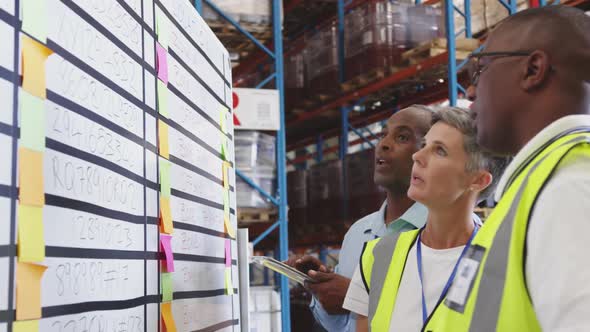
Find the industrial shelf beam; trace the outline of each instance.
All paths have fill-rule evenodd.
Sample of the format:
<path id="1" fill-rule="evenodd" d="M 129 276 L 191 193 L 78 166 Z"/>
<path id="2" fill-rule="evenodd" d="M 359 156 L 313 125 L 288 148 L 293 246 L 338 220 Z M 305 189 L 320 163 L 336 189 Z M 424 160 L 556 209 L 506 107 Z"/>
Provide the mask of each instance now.
<path id="1" fill-rule="evenodd" d="M 255 88 L 257 89 L 261 89 L 262 88 L 271 81 L 272 81 L 272 79 L 276 78 L 276 73 L 273 73 L 271 74 L 257 85 Z"/>
<path id="2" fill-rule="evenodd" d="M 252 241 L 251 241 L 253 246 L 255 246 L 259 243 L 270 234 L 278 227 L 279 227 L 281 222 L 280 221 L 275 222 L 257 237 Z"/>
<path id="3" fill-rule="evenodd" d="M 425 89 L 407 98 L 403 98 L 399 100 L 397 105 L 400 109 L 415 104 L 428 104 L 440 102 L 447 100 L 448 92 L 448 84 L 446 82 L 436 86 Z M 349 120 L 350 124 L 356 127 L 366 126 L 381 121 L 386 121 L 393 113 L 395 111 L 390 108 L 384 108 L 376 112 L 372 112 L 361 117 L 354 117 Z M 301 140 L 288 146 L 288 152 L 302 147 L 314 144 L 314 137 L 310 137 Z M 340 132 L 340 125 L 339 127 L 322 132 L 322 138 L 327 139 L 333 137 L 338 136 Z M 335 151 L 338 151 L 337 146 Z M 355 145 L 351 143 L 350 146 Z M 326 150 L 324 153 L 328 153 Z"/>

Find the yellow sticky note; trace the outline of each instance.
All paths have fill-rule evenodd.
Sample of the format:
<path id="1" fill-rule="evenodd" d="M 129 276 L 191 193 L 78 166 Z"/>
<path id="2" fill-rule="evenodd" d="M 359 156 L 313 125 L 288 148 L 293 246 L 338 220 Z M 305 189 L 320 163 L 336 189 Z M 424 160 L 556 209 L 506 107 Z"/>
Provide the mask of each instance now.
<path id="1" fill-rule="evenodd" d="M 224 224 L 226 233 L 232 238 L 235 238 L 235 231 L 231 223 L 230 219 L 229 214 L 224 214 Z"/>
<path id="2" fill-rule="evenodd" d="M 161 120 L 158 120 L 158 136 L 159 152 L 160 156 L 165 157 L 163 158 L 169 159 L 169 129 L 167 124 Z"/>
<path id="3" fill-rule="evenodd" d="M 24 321 L 14 321 L 13 324 L 13 332 L 38 332 L 39 330 L 39 320 L 26 320 Z"/>
<path id="4" fill-rule="evenodd" d="M 46 9 L 46 0 L 21 0 L 22 12 L 23 17 L 22 24 L 22 30 L 28 33 L 44 43 L 46 43 L 47 35 L 47 16 L 48 12 Z"/>
<path id="5" fill-rule="evenodd" d="M 158 79 L 157 82 L 157 86 L 158 108 L 158 112 L 167 118 L 169 118 L 168 103 L 168 89 L 165 83 Z"/>
<path id="6" fill-rule="evenodd" d="M 47 57 L 53 53 L 49 48 L 42 44 L 23 34 L 22 39 L 22 75 L 23 77 L 22 88 L 31 94 L 40 98 L 46 99 L 46 85 L 45 64 Z"/>
<path id="7" fill-rule="evenodd" d="M 43 171 L 43 153 L 22 147 L 20 147 L 18 151 L 19 157 L 19 199 L 21 204 L 36 206 L 43 206 L 45 203 L 44 182 Z"/>
<path id="8" fill-rule="evenodd" d="M 159 13 L 156 17 L 156 28 L 157 40 L 160 44 L 163 47 L 167 49 L 169 44 L 168 39 L 169 32 L 167 19 L 163 13 L 159 11 Z"/>
<path id="9" fill-rule="evenodd" d="M 18 256 L 19 262 L 42 262 L 45 258 L 45 247 L 43 221 L 43 208 L 41 207 L 31 206 L 19 204 L 18 209 Z"/>
<path id="10" fill-rule="evenodd" d="M 166 303 L 162 303 L 161 306 L 161 315 L 165 325 L 166 329 L 167 332 L 176 332 L 176 328 L 171 306 L 173 302 L 168 302 Z"/>
<path id="11" fill-rule="evenodd" d="M 168 197 L 161 197 L 160 200 L 160 216 L 161 220 L 162 232 L 168 234 L 172 234 L 173 232 L 173 223 L 171 215 L 170 198 Z"/>
<path id="12" fill-rule="evenodd" d="M 24 320 L 37 319 L 41 318 L 41 279 L 47 267 L 42 265 L 17 262 L 16 281 L 16 320 Z"/>
<path id="13" fill-rule="evenodd" d="M 230 215 L 230 206 L 229 199 L 230 201 L 229 194 L 229 189 L 225 189 L 224 187 L 223 192 L 223 198 L 224 210 L 224 214 L 228 216 Z"/>
<path id="14" fill-rule="evenodd" d="M 231 267 L 226 267 L 225 270 L 225 281 L 226 291 L 226 295 L 233 295 L 234 293 L 234 289 L 232 279 L 231 271 Z"/>
<path id="15" fill-rule="evenodd" d="M 229 172 L 230 166 L 228 162 L 224 161 L 223 164 L 222 168 L 223 174 L 223 185 L 225 190 L 229 190 Z"/>

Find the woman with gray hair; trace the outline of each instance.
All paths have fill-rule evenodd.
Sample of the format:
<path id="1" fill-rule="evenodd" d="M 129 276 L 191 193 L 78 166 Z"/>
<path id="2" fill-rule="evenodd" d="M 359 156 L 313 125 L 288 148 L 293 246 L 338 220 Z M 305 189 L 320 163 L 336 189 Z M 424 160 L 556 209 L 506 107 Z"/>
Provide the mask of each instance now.
<path id="1" fill-rule="evenodd" d="M 433 126 L 426 135 L 421 149 L 413 155 L 414 162 L 408 196 L 428 208 L 427 225 L 421 229 L 392 235 L 367 243 L 345 300 L 344 307 L 358 314 L 357 331 L 366 331 L 369 326 L 371 331 L 419 331 L 428 320 L 429 316 L 442 301 L 456 276 L 462 273 L 470 273 L 468 264 L 459 264 L 480 226 L 471 216 L 476 203 L 484 199 L 494 190 L 496 180 L 500 176 L 507 162 L 505 158 L 494 157 L 480 148 L 476 141 L 476 128 L 468 110 L 446 106 L 437 111 L 433 118 Z M 363 281 L 355 284 L 355 278 Z M 359 284 L 365 287 L 354 287 Z"/>

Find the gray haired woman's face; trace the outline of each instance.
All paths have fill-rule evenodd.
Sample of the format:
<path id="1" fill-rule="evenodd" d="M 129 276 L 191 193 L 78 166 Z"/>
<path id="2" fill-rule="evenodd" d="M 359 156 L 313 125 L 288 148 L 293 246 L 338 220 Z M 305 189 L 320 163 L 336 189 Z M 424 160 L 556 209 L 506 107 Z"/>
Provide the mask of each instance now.
<path id="1" fill-rule="evenodd" d="M 482 175 L 480 171 L 471 172 L 467 171 L 468 156 L 464 147 L 464 136 L 459 130 L 442 122 L 437 122 L 426 135 L 421 149 L 413 155 L 414 165 L 413 163 L 411 182 L 408 192 L 408 196 L 430 208 L 440 208 L 453 205 L 458 201 L 464 199 L 470 199 L 486 186 L 482 188 L 480 184 Z"/>

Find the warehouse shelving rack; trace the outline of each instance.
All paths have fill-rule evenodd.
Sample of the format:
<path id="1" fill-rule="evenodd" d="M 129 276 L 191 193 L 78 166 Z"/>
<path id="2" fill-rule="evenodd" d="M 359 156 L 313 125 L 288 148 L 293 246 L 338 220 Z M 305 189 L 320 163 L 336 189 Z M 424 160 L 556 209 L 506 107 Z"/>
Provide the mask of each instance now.
<path id="1" fill-rule="evenodd" d="M 280 128 L 277 134 L 277 197 L 261 188 L 250 179 L 236 169 L 236 174 L 265 197 L 278 207 L 278 220 L 264 232 L 251 242 L 255 245 L 278 227 L 279 231 L 279 250 L 278 255 L 280 260 L 286 260 L 288 256 L 288 237 L 287 208 L 288 210 L 286 183 L 286 146 L 284 106 L 284 79 L 283 56 L 282 19 L 282 0 L 272 0 L 272 26 L 274 50 L 270 49 L 259 41 L 249 32 L 243 28 L 238 23 L 209 0 L 194 0 L 194 6 L 201 14 L 203 2 L 207 4 L 210 8 L 262 50 L 274 63 L 274 71 L 255 88 L 261 88 L 274 79 L 276 88 L 279 93 L 280 117 Z M 282 331 L 290 332 L 290 304 L 288 279 L 282 275 L 280 279 L 281 317 Z"/>
<path id="2" fill-rule="evenodd" d="M 464 0 L 464 7 L 463 11 L 456 7 L 452 1 L 438 0 L 415 0 L 416 4 L 433 5 L 442 1 L 445 15 L 445 27 L 447 43 L 447 51 L 405 68 L 371 83 L 335 97 L 322 103 L 311 110 L 291 117 L 287 122 L 284 101 L 284 79 L 283 56 L 297 49 L 286 45 L 284 53 L 281 14 L 281 7 L 284 1 L 285 17 L 295 8 L 304 4 L 306 0 L 272 0 L 273 7 L 272 14 L 272 41 L 265 44 L 260 42 L 230 17 L 226 15 L 209 0 L 194 0 L 196 9 L 200 11 L 203 1 L 228 22 L 247 37 L 259 48 L 258 52 L 253 52 L 234 69 L 234 83 L 240 75 L 271 66 L 272 73 L 255 87 L 262 88 L 274 79 L 280 98 L 280 129 L 277 135 L 277 162 L 278 198 L 266 192 L 237 170 L 236 174 L 279 208 L 279 219 L 252 241 L 256 245 L 279 227 L 279 259 L 287 259 L 288 251 L 287 191 L 286 189 L 287 151 L 303 151 L 303 155 L 289 160 L 292 165 L 304 164 L 309 158 L 321 163 L 325 154 L 337 152 L 340 159 L 345 160 L 349 147 L 358 144 L 367 144 L 373 147 L 378 137 L 368 129 L 370 125 L 386 119 L 394 112 L 404 107 L 417 103 L 428 104 L 448 100 L 450 105 L 456 105 L 460 93 L 465 95 L 465 88 L 460 85 L 459 74 L 466 61 L 456 62 L 456 38 L 462 35 L 472 39 L 470 0 Z M 394 105 L 384 105 L 376 110 L 351 119 L 349 115 L 358 106 L 363 104 L 366 98 L 395 85 L 441 66 L 448 66 L 445 80 L 433 87 L 419 89 L 412 95 L 396 101 Z M 344 13 L 362 4 L 366 0 L 337 0 L 336 13 L 323 13 L 316 27 L 324 23 L 337 20 L 339 47 L 338 53 L 340 74 L 339 79 L 341 84 L 344 76 Z M 282 331 L 287 332 L 291 330 L 288 280 L 280 278 Z M 317 134 L 318 127 L 314 126 L 315 122 L 331 112 L 334 116 L 330 119 L 339 121 L 339 125 L 322 130 L 322 134 Z M 299 126 L 305 134 L 286 145 L 286 127 L 292 129 Z M 510 15 L 517 11 L 517 0 L 497 0 L 505 7 Z M 457 14 L 465 20 L 465 29 L 455 32 L 454 19 Z M 588 6 L 590 0 L 568 0 L 563 3 L 572 6 Z M 325 140 L 339 135 L 338 146 L 325 147 Z M 548 5 L 547 0 L 535 0 L 539 6 Z M 349 132 L 355 133 L 359 138 L 349 141 Z M 314 144 L 316 152 L 310 153 L 305 148 Z M 556 0 L 552 4 L 560 3 Z M 334 111 L 340 114 L 335 116 Z"/>
<path id="3" fill-rule="evenodd" d="M 415 0 L 416 4 L 433 5 L 442 1 L 445 15 L 445 27 L 447 43 L 447 52 L 429 58 L 417 64 L 405 68 L 359 88 L 342 94 L 288 120 L 286 127 L 290 130 L 304 128 L 309 132 L 316 128 L 312 124 L 326 115 L 338 110 L 340 114 L 338 127 L 330 127 L 322 132 L 321 136 L 304 135 L 294 138 L 295 142 L 290 141 L 287 147 L 287 151 L 305 151 L 305 153 L 289 160 L 290 165 L 299 165 L 310 159 L 321 161 L 323 154 L 338 152 L 339 157 L 344 156 L 349 146 L 365 143 L 373 142 L 374 134 L 367 129 L 369 125 L 386 119 L 398 109 L 417 103 L 434 103 L 448 100 L 450 105 L 457 105 L 458 97 L 465 94 L 465 87 L 461 86 L 459 78 L 461 70 L 467 64 L 467 60 L 457 63 L 456 54 L 456 38 L 462 36 L 469 38 L 473 38 L 471 26 L 471 0 L 464 0 L 464 11 L 457 8 L 452 1 L 436 0 Z M 441 66 L 447 64 L 446 78 L 438 86 L 419 91 L 393 105 L 386 105 L 377 111 L 353 118 L 347 116 L 356 105 L 363 103 L 364 98 L 374 95 L 383 90 Z M 342 8 L 349 10 L 363 1 L 355 0 L 342 4 L 343 0 L 338 0 L 338 13 L 337 18 L 340 22 L 344 21 Z M 517 0 L 497 0 L 511 15 L 517 11 Z M 581 6 L 587 9 L 590 4 L 589 0 L 569 0 L 561 3 L 570 6 Z M 325 147 L 322 141 L 339 135 L 339 142 L 338 147 Z M 459 15 L 465 21 L 465 27 L 460 31 L 455 31 L 454 16 Z M 357 133 L 360 138 L 348 142 L 349 132 Z M 549 4 L 547 0 L 538 0 L 536 5 L 543 6 Z M 307 152 L 306 148 L 313 145 L 317 146 L 314 152 Z M 549 3 L 559 5 L 559 0 Z M 340 72 L 344 72 L 341 61 Z M 338 23 L 339 33 L 342 25 Z M 330 119 L 337 120 L 336 115 Z M 251 66 L 251 62 L 246 65 Z"/>

